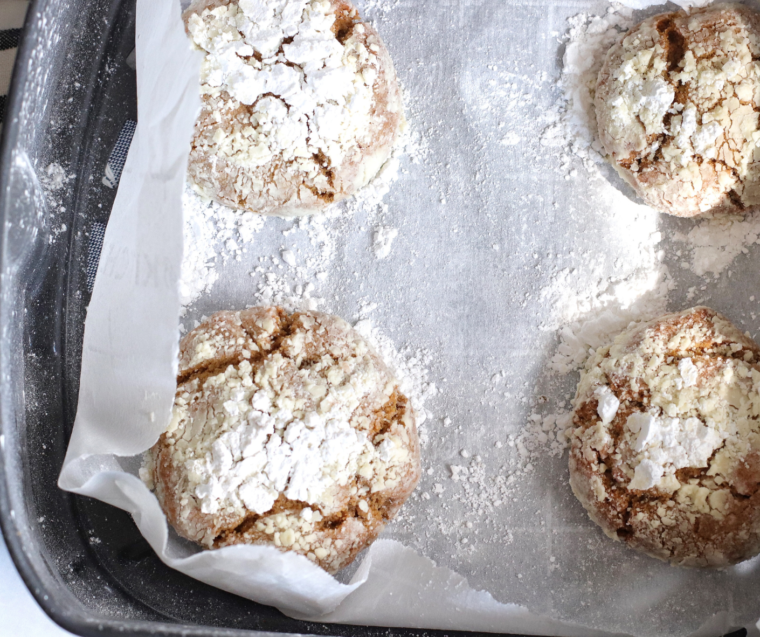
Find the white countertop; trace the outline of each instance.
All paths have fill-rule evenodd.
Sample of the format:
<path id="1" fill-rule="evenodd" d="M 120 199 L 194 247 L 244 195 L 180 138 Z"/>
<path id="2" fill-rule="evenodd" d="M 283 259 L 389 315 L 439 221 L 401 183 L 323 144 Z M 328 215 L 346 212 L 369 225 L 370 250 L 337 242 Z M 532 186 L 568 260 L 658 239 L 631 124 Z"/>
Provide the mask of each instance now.
<path id="1" fill-rule="evenodd" d="M 0 636 L 47 637 L 71 637 L 73 634 L 61 628 L 50 619 L 39 606 L 20 577 L 9 554 L 1 534 L 0 537 L 0 616 L 2 620 L 0 624 Z"/>

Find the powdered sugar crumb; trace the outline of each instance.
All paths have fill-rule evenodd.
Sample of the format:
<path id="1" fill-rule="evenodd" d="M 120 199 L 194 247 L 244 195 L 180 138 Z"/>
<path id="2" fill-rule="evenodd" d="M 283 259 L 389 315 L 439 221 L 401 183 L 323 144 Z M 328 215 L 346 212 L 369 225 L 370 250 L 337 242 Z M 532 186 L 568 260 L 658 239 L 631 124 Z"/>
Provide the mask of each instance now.
<path id="1" fill-rule="evenodd" d="M 41 176 L 41 181 L 44 187 L 50 192 L 55 192 L 63 188 L 71 178 L 67 176 L 65 170 L 60 164 L 53 162 L 46 167 Z"/>
<path id="2" fill-rule="evenodd" d="M 372 247 L 376 258 L 380 260 L 387 258 L 390 254 L 392 248 L 392 244 L 398 233 L 398 229 L 385 226 L 377 226 L 374 230 Z"/>
<path id="3" fill-rule="evenodd" d="M 40 183 L 45 194 L 45 201 L 47 209 L 46 221 L 50 225 L 48 241 L 51 245 L 68 228 L 66 223 L 58 223 L 60 215 L 66 212 L 66 208 L 63 204 L 63 192 L 65 187 L 73 179 L 75 175 L 67 175 L 65 169 L 59 164 L 55 162 L 49 164 L 39 175 Z"/>

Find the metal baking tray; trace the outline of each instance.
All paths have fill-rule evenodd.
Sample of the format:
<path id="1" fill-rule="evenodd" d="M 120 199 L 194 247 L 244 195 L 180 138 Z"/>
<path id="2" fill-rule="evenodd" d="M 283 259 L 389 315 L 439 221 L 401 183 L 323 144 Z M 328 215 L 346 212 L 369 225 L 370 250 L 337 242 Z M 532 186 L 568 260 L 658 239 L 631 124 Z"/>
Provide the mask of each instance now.
<path id="1" fill-rule="evenodd" d="M 463 635 L 467 633 L 319 624 L 295 621 L 277 611 L 192 580 L 160 562 L 126 513 L 98 501 L 62 492 L 56 484 L 76 412 L 84 321 L 102 233 L 116 192 L 112 174 L 105 170 L 125 124 L 136 119 L 135 76 L 128 59 L 134 48 L 134 0 L 34 0 L 30 7 L 13 78 L 2 139 L 0 173 L 0 214 L 2 218 L 0 301 L 0 526 L 18 571 L 43 609 L 61 626 L 79 635 L 233 635 L 241 632 L 335 635 Z M 61 188 L 51 186 L 47 167 L 54 163 L 70 168 Z"/>

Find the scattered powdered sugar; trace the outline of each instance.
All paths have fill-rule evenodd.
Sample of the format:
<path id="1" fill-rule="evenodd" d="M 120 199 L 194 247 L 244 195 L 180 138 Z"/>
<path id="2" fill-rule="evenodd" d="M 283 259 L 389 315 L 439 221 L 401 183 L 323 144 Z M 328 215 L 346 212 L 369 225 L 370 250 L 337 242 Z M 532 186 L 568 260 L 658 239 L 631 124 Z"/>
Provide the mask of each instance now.
<path id="1" fill-rule="evenodd" d="M 63 167 L 59 164 L 54 162 L 48 165 L 41 176 L 41 181 L 44 187 L 50 192 L 55 192 L 63 188 L 71 178 L 67 176 Z"/>
<path id="2" fill-rule="evenodd" d="M 640 10 L 650 8 L 650 7 L 662 5 L 663 3 L 658 0 L 620 0 L 620 4 L 635 10 Z M 685 9 L 704 7 L 715 0 L 672 0 L 673 3 Z"/>
<path id="3" fill-rule="evenodd" d="M 561 456 L 568 447 L 568 440 L 572 422 L 572 412 L 553 404 L 554 411 L 543 410 L 532 412 L 518 434 L 508 436 L 507 443 L 510 448 L 514 448 L 517 452 L 517 462 L 516 473 L 529 474 L 534 470 L 534 462 L 544 457 Z"/>
<path id="4" fill-rule="evenodd" d="M 749 246 L 760 244 L 760 217 L 756 214 L 749 214 L 742 217 L 729 217 L 700 220 L 686 233 L 675 233 L 674 240 L 685 243 L 691 258 L 683 264 L 699 276 L 711 274 L 716 278 L 741 254 L 747 253 Z"/>
<path id="5" fill-rule="evenodd" d="M 480 541 L 508 544 L 512 542 L 512 534 L 509 529 L 509 525 L 503 526 L 493 521 L 495 511 L 503 507 L 523 504 L 521 490 L 540 468 L 546 466 L 549 457 L 560 458 L 567 448 L 572 415 L 567 409 L 556 413 L 548 414 L 532 412 L 526 424 L 515 433 L 508 434 L 505 440 L 495 441 L 495 453 L 472 453 L 467 449 L 461 449 L 458 455 L 462 458 L 462 462 L 448 464 L 446 469 L 453 486 L 446 497 L 458 505 L 465 520 L 481 520 L 494 528 L 487 538 L 479 537 Z M 430 519 L 444 535 L 465 535 L 459 541 L 458 550 L 474 549 L 474 540 L 467 536 L 467 530 L 473 528 L 473 522 L 466 522 L 464 529 L 453 523 L 450 514 Z M 447 485 L 435 482 L 432 486 L 432 493 L 440 498 L 447 492 Z M 442 431 L 437 432 L 437 436 L 446 435 L 446 430 L 452 426 L 450 418 L 444 418 Z M 431 498 L 430 492 L 423 490 L 419 497 L 426 501 Z M 493 467 L 493 457 L 499 458 L 499 467 Z M 403 509 L 399 517 L 403 521 L 405 513 Z M 443 510 L 449 510 L 449 506 L 444 503 Z"/>
<path id="6" fill-rule="evenodd" d="M 667 274 L 661 274 L 650 280 L 649 287 L 642 281 L 636 281 L 642 287 L 630 287 L 626 285 L 610 295 L 579 295 L 580 300 L 594 309 L 581 319 L 562 325 L 559 329 L 560 342 L 549 364 L 549 369 L 562 374 L 579 370 L 587 357 L 590 349 L 594 349 L 608 342 L 632 322 L 652 318 L 666 311 L 667 301 L 667 292 L 671 289 L 672 283 Z M 640 296 L 628 295 L 632 291 L 639 291 L 643 292 Z"/>
<path id="7" fill-rule="evenodd" d="M 316 291 L 326 280 L 335 255 L 336 245 L 357 215 L 365 215 L 369 222 L 382 217 L 387 208 L 383 201 L 400 174 L 402 159 L 418 165 L 428 153 L 422 137 L 407 124 L 402 129 L 393 151 L 371 182 L 354 196 L 327 208 L 323 213 L 296 219 L 290 229 L 283 231 L 283 236 L 296 244 L 299 235 L 305 234 L 312 249 L 309 255 L 301 258 L 297 249 L 284 246 L 277 257 L 262 257 L 259 264 L 249 273 L 256 283 L 255 300 L 261 304 L 278 304 L 290 309 L 319 309 L 324 299 Z M 219 269 L 229 259 L 241 260 L 243 254 L 268 220 L 265 216 L 233 209 L 200 196 L 188 186 L 183 196 L 184 226 L 184 251 L 180 291 L 183 308 L 192 305 L 201 295 L 209 292 L 219 276 Z M 290 266 L 291 272 L 285 273 L 280 268 L 281 261 Z M 386 245 L 390 255 L 392 237 Z"/>
<path id="8" fill-rule="evenodd" d="M 432 359 L 432 354 L 424 349 L 406 346 L 398 350 L 391 339 L 386 336 L 367 318 L 363 318 L 356 323 L 354 327 L 376 351 L 389 367 L 398 381 L 401 392 L 408 396 L 418 416 L 417 422 L 421 444 L 425 444 L 427 437 L 426 427 L 421 426 L 432 416 L 425 406 L 427 401 L 438 393 L 438 389 L 435 383 L 429 380 L 429 373 L 428 368 Z"/>
<path id="9" fill-rule="evenodd" d="M 372 182 L 355 196 L 347 201 L 330 207 L 322 214 L 297 219 L 290 228 L 282 233 L 290 246 L 282 248 L 278 257 L 260 257 L 260 262 L 249 274 L 256 282 L 256 303 L 268 305 L 275 304 L 290 309 L 320 309 L 324 302 L 324 297 L 330 294 L 328 277 L 333 270 L 337 247 L 341 238 L 350 228 L 357 214 L 361 213 L 371 218 L 382 212 L 384 205 L 382 201 L 397 173 L 398 164 L 396 159 L 388 170 L 381 171 L 380 179 Z M 288 271 L 282 270 L 280 260 L 290 267 Z M 308 243 L 309 250 L 294 247 Z"/>
<path id="10" fill-rule="evenodd" d="M 209 290 L 218 277 L 215 265 L 217 254 L 214 248 L 216 241 L 216 235 L 212 215 L 205 214 L 210 210 L 210 206 L 204 205 L 199 196 L 187 188 L 183 196 L 184 225 L 183 232 L 183 258 L 181 266 L 180 291 L 180 301 L 183 307 L 191 303 L 203 293 Z"/>
<path id="11" fill-rule="evenodd" d="M 582 13 L 568 19 L 569 30 L 564 37 L 565 47 L 562 72 L 559 83 L 563 94 L 555 111 L 555 121 L 545 128 L 541 136 L 541 145 L 547 149 L 555 149 L 562 159 L 561 168 L 566 174 L 571 171 L 571 157 L 581 160 L 587 169 L 602 161 L 604 152 L 598 136 L 594 103 L 594 95 L 597 78 L 607 52 L 620 36 L 634 24 L 631 9 L 613 5 L 608 8 L 605 15 L 599 16 Z"/>
<path id="12" fill-rule="evenodd" d="M 67 231 L 67 223 L 55 224 L 59 220 L 59 216 L 66 212 L 66 208 L 63 204 L 64 187 L 75 177 L 72 175 L 67 175 L 65 170 L 60 164 L 53 162 L 48 165 L 39 175 L 40 183 L 45 194 L 45 201 L 47 209 L 46 222 L 52 224 L 49 230 L 48 242 L 51 244 L 63 233 Z"/>
<path id="13" fill-rule="evenodd" d="M 398 235 L 398 229 L 385 226 L 378 226 L 374 229 L 373 242 L 373 249 L 376 259 L 381 260 L 387 258 L 390 254 L 393 241 Z"/>
<path id="14" fill-rule="evenodd" d="M 554 309 L 551 320 L 543 325 L 544 329 L 557 330 L 560 342 L 548 366 L 553 373 L 565 374 L 578 370 L 585 360 L 590 349 L 595 349 L 611 339 L 633 321 L 652 318 L 666 310 L 669 293 L 675 284 L 664 261 L 664 252 L 659 248 L 660 232 L 650 232 L 641 217 L 631 216 L 630 220 L 625 219 L 631 211 L 626 210 L 616 218 L 621 223 L 612 231 L 630 241 L 628 247 L 621 251 L 610 268 L 602 255 L 589 255 L 578 268 L 559 271 L 550 284 L 541 290 L 541 298 Z"/>
<path id="15" fill-rule="evenodd" d="M 364 0 L 360 5 L 364 14 L 368 18 L 375 18 L 379 17 L 386 18 L 388 13 L 392 11 L 399 6 L 401 0 Z"/>
<path id="16" fill-rule="evenodd" d="M 487 144 L 495 149 L 501 147 L 519 152 L 524 159 L 531 160 L 532 151 L 545 153 L 545 149 L 539 151 L 541 131 L 556 126 L 558 119 L 557 107 L 547 109 L 540 98 L 541 94 L 553 92 L 555 81 L 547 71 L 525 73 L 517 61 L 503 59 L 496 62 L 489 56 L 481 61 L 483 66 L 474 62 L 467 66 L 462 79 L 461 91 L 466 101 L 466 113 L 483 135 Z M 557 128 L 556 144 L 563 145 L 562 129 Z M 446 202 L 446 197 L 442 196 L 441 204 Z M 482 166 L 485 173 L 488 167 Z"/>
<path id="17" fill-rule="evenodd" d="M 343 219 L 339 211 L 328 211 L 327 213 L 316 217 L 298 219 L 291 228 L 283 232 L 283 236 L 294 240 L 300 235 L 305 234 L 311 250 L 307 252 L 296 247 L 295 242 L 282 248 L 277 256 L 259 257 L 259 264 L 249 274 L 256 283 L 255 301 L 260 305 L 278 305 L 290 310 L 302 309 L 313 310 L 319 309 L 325 299 L 317 293 L 318 287 L 325 281 L 335 254 L 336 242 L 336 234 L 334 230 L 342 225 Z"/>
<path id="18" fill-rule="evenodd" d="M 191 304 L 203 294 L 209 291 L 218 278 L 218 267 L 231 258 L 240 260 L 246 245 L 252 241 L 255 234 L 263 228 L 264 217 L 248 212 L 237 211 L 202 197 L 189 187 L 186 187 L 183 197 L 184 228 L 183 233 L 183 257 L 180 282 L 180 298 L 183 308 Z"/>
<path id="19" fill-rule="evenodd" d="M 514 495 L 514 486 L 518 477 L 512 472 L 502 472 L 495 474 L 489 471 L 481 456 L 476 454 L 467 465 L 449 465 L 451 480 L 461 488 L 453 494 L 453 499 L 467 507 L 476 516 L 487 516 L 506 502 L 512 499 Z M 469 458 L 469 454 L 463 450 L 462 455 L 465 459 Z"/>

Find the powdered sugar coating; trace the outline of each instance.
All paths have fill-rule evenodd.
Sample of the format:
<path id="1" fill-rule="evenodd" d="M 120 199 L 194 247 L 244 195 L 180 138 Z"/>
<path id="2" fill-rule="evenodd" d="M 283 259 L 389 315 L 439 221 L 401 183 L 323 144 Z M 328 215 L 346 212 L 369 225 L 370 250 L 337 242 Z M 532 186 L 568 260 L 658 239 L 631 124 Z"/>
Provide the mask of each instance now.
<path id="1" fill-rule="evenodd" d="M 657 15 L 632 28 L 609 52 L 598 77 L 595 105 L 600 138 L 610 160 L 620 173 L 649 204 L 661 211 L 680 216 L 693 216 L 708 213 L 738 212 L 756 207 L 760 201 L 760 153 L 757 149 L 760 136 L 757 108 L 760 103 L 760 66 L 756 61 L 760 53 L 760 16 L 742 5 L 718 4 L 688 14 L 681 12 Z"/>
<path id="2" fill-rule="evenodd" d="M 586 365 L 574 402 L 574 429 L 570 459 L 571 486 L 590 516 L 611 537 L 661 559 L 684 566 L 722 566 L 744 560 L 760 552 L 760 347 L 711 309 L 699 307 L 631 327 L 616 338 L 612 344 L 599 348 Z M 606 423 L 597 412 L 603 387 L 612 392 L 621 403 L 614 417 Z"/>
<path id="3" fill-rule="evenodd" d="M 275 308 L 254 308 L 240 312 L 220 312 L 182 339 L 178 392 L 170 426 L 148 456 L 142 476 L 153 486 L 170 522 L 180 534 L 209 548 L 238 543 L 269 543 L 302 553 L 331 572 L 343 567 L 378 534 L 416 485 L 420 470 L 415 416 L 384 364 L 353 329 L 339 318 L 314 312 L 289 315 Z"/>
<path id="4" fill-rule="evenodd" d="M 264 214 L 295 215 L 312 213 L 355 193 L 377 174 L 391 152 L 404 121 L 401 97 L 390 57 L 375 30 L 360 21 L 355 7 L 342 0 L 204 0 L 193 4 L 186 14 L 187 29 L 195 45 L 207 53 L 201 69 L 203 108 L 195 129 L 188 174 L 201 194 L 230 206 Z"/>
<path id="5" fill-rule="evenodd" d="M 620 403 L 618 399 L 606 385 L 601 385 L 595 389 L 594 394 L 598 401 L 597 412 L 605 425 L 613 420 L 619 408 Z"/>

